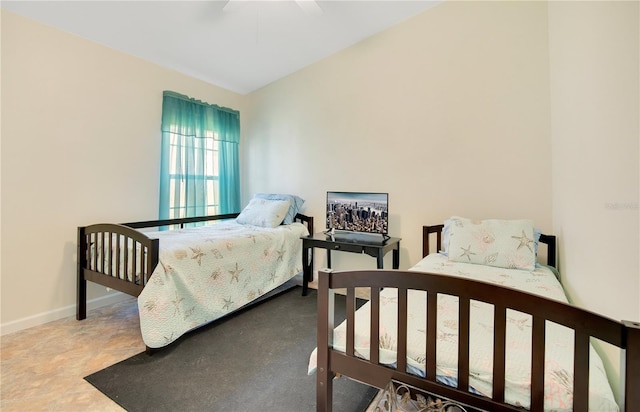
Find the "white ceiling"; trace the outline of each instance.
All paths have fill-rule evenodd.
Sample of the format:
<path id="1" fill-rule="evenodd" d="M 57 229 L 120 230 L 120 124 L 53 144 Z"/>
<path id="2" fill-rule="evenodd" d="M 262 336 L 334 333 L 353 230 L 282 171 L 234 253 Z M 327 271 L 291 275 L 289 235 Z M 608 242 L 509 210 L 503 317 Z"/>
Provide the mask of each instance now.
<path id="1" fill-rule="evenodd" d="M 0 6 L 4 9 L 146 60 L 242 94 L 251 92 L 415 15 L 444 0 L 379 1 L 365 0 L 345 1 L 300 1 L 234 0 L 184 1 L 8 1 L 2 0 Z"/>

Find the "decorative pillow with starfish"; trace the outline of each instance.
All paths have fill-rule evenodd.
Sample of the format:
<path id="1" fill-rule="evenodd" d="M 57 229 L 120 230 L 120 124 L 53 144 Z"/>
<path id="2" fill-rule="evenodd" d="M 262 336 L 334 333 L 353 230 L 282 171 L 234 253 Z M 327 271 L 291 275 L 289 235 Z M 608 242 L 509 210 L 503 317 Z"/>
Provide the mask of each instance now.
<path id="1" fill-rule="evenodd" d="M 525 219 L 519 220 L 509 220 L 491 219 L 479 221 L 455 216 L 451 218 L 448 251 L 448 257 L 450 261 L 478 264 L 513 269 L 534 270 L 536 257 L 534 225 L 532 220 Z"/>

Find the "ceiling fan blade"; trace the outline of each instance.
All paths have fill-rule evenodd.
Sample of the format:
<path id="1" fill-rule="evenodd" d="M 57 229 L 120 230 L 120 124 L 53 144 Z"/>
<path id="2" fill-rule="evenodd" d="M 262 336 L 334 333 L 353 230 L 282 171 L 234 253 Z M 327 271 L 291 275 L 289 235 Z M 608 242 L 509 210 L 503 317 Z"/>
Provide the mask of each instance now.
<path id="1" fill-rule="evenodd" d="M 315 0 L 295 0 L 295 1 L 298 5 L 305 13 L 310 14 L 321 14 L 323 11 Z"/>
<path id="2" fill-rule="evenodd" d="M 242 9 L 249 4 L 253 3 L 264 2 L 270 2 L 275 0 L 227 0 L 225 4 L 222 9 L 226 12 L 233 12 L 238 11 Z M 295 0 L 295 3 L 307 14 L 320 14 L 324 11 L 322 9 L 315 0 Z M 279 1 L 283 2 L 292 0 L 276 0 L 276 2 Z"/>
<path id="3" fill-rule="evenodd" d="M 246 0 L 227 0 L 225 5 L 223 6 L 222 10 L 225 12 L 234 12 L 240 10 L 246 6 Z"/>

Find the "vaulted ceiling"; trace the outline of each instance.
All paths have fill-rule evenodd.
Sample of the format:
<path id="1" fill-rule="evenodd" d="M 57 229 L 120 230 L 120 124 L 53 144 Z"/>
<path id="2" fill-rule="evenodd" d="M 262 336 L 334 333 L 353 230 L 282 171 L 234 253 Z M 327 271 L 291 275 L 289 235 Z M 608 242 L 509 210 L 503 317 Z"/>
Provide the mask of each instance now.
<path id="1" fill-rule="evenodd" d="M 411 17 L 442 1 L 415 0 L 411 1 L 343 1 L 281 0 L 145 1 L 4 1 L 0 3 L 2 9 L 21 15 L 115 49 L 242 94 L 255 90 Z"/>

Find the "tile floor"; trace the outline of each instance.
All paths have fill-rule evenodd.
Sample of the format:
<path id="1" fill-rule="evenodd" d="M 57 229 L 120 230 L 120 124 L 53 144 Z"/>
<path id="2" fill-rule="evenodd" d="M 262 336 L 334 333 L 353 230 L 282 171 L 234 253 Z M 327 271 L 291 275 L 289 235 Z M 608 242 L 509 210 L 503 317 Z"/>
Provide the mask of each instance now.
<path id="1" fill-rule="evenodd" d="M 18 411 L 122 411 L 124 410 L 84 380 L 85 376 L 139 353 L 145 349 L 140 333 L 136 299 L 130 299 L 90 311 L 86 320 L 78 322 L 74 316 L 6 335 L 1 337 L 0 390 L 0 408 L 3 412 Z"/>
<path id="2" fill-rule="evenodd" d="M 122 408 L 83 379 L 88 375 L 144 351 L 145 347 L 140 334 L 137 302 L 133 297 L 121 302 L 89 311 L 85 321 L 77 321 L 74 316 L 0 337 L 0 378 L 0 410 L 4 412 L 35 412 L 39 411 L 72 412 L 78 411 L 123 412 Z M 374 401 L 368 410 L 373 410 Z"/>

